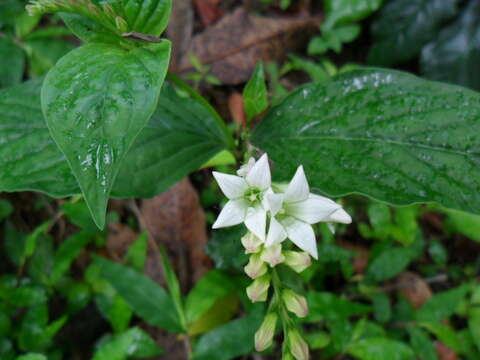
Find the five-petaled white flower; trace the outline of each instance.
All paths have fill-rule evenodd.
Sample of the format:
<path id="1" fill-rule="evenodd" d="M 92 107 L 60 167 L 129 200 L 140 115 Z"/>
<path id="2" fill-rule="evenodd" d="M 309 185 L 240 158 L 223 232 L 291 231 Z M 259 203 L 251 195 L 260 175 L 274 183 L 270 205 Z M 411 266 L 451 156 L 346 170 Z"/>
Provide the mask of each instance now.
<path id="1" fill-rule="evenodd" d="M 318 256 L 315 235 L 311 225 L 320 222 L 338 222 L 347 224 L 351 222 L 351 217 L 344 211 L 340 205 L 329 199 L 321 196 L 310 193 L 309 186 L 302 166 L 299 166 L 293 178 L 284 193 L 270 193 L 266 195 L 269 210 L 271 214 L 269 229 L 265 245 L 267 247 L 280 242 L 288 238 L 301 249 L 307 252 L 317 260 Z"/>
<path id="2" fill-rule="evenodd" d="M 256 162 L 250 159 L 246 166 L 242 167 L 239 172 L 239 176 L 215 172 L 213 174 L 222 191 L 229 200 L 220 213 L 216 221 L 213 225 L 213 229 L 236 225 L 244 222 L 247 228 L 264 243 L 266 236 L 266 225 L 267 211 L 264 199 L 267 190 L 271 191 L 271 176 L 267 154 L 265 154 Z"/>

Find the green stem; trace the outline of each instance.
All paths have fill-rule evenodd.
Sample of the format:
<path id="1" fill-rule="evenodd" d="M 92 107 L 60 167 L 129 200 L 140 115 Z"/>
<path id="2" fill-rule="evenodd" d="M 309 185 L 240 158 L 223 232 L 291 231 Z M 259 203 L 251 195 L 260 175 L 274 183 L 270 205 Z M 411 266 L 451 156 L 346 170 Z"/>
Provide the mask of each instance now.
<path id="1" fill-rule="evenodd" d="M 272 302 L 277 308 L 278 314 L 281 318 L 284 336 L 284 339 L 282 348 L 282 352 L 284 355 L 286 351 L 288 351 L 287 335 L 288 329 L 293 325 L 293 320 L 291 319 L 283 301 L 282 300 L 282 284 L 279 276 L 276 269 L 274 267 L 272 270 L 272 283 L 274 291 Z"/>

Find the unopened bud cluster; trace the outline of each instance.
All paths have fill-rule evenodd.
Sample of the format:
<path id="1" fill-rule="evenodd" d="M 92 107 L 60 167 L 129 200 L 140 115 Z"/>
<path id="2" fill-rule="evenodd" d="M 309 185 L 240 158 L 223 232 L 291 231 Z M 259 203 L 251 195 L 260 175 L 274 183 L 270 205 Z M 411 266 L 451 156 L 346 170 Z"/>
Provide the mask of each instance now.
<path id="1" fill-rule="evenodd" d="M 283 250 L 280 243 L 266 247 L 263 242 L 252 233 L 248 232 L 241 240 L 246 253 L 250 255 L 248 264 L 244 268 L 245 272 L 253 281 L 246 289 L 249 299 L 253 302 L 263 302 L 267 301 L 272 282 L 272 278 L 271 269 L 280 264 L 285 264 L 295 271 L 299 273 L 303 271 L 311 265 L 311 258 L 309 254 L 305 252 L 287 250 Z M 263 351 L 271 346 L 275 334 L 275 330 L 279 317 L 278 308 L 282 307 L 298 317 L 302 318 L 308 316 L 308 306 L 305 297 L 288 288 L 282 288 L 280 294 L 278 294 L 276 306 L 266 316 L 260 327 L 255 334 L 255 347 L 257 351 Z M 299 360 L 308 359 L 308 347 L 297 329 L 293 328 L 287 332 L 286 337 L 288 352 L 285 356 L 289 356 L 293 359 Z"/>
<path id="2" fill-rule="evenodd" d="M 49 13 L 64 12 L 76 13 L 92 19 L 98 22 L 106 27 L 110 30 L 116 33 L 125 33 L 130 31 L 128 24 L 111 5 L 105 2 L 100 5 L 95 4 L 90 0 L 31 0 L 26 7 L 28 14 L 32 16 Z"/>
<path id="3" fill-rule="evenodd" d="M 237 225 L 244 223 L 249 232 L 241 240 L 246 253 L 250 255 L 249 261 L 244 269 L 253 282 L 245 289 L 251 302 L 264 302 L 270 298 L 269 311 L 255 336 L 255 347 L 260 352 L 271 346 L 278 320 L 282 321 L 284 332 L 283 360 L 305 360 L 309 358 L 308 346 L 300 334 L 295 321 L 290 318 L 291 313 L 300 318 L 308 316 L 308 306 L 305 297 L 283 286 L 274 267 L 283 264 L 300 273 L 311 265 L 311 257 L 318 259 L 318 253 L 313 225 L 319 222 L 347 224 L 351 222 L 350 216 L 343 210 L 342 206 L 327 198 L 310 193 L 310 189 L 303 167 L 299 166 L 289 185 L 272 183 L 267 153 L 257 160 L 251 158 L 238 170 L 236 175 L 213 172 L 214 177 L 228 200 L 213 225 L 213 229 Z M 302 251 L 287 250 L 281 246 L 287 239 Z M 269 292 L 273 287 L 273 296 L 269 297 Z"/>

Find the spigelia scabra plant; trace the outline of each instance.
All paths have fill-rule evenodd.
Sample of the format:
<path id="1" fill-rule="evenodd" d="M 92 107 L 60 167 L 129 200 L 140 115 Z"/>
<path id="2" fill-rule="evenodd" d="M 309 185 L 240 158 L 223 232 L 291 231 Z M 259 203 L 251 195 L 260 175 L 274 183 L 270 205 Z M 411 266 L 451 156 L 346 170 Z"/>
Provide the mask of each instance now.
<path id="1" fill-rule="evenodd" d="M 290 183 L 286 184 L 272 183 L 268 157 L 265 153 L 257 161 L 252 158 L 238 170 L 236 175 L 212 172 L 222 191 L 229 200 L 222 210 L 213 226 L 214 229 L 244 223 L 248 230 L 241 240 L 246 253 L 250 255 L 248 264 L 244 268 L 246 274 L 254 281 L 245 289 L 251 302 L 268 302 L 268 312 L 255 336 L 255 346 L 257 351 L 262 351 L 271 346 L 277 324 L 281 323 L 284 335 L 282 351 L 284 359 L 304 360 L 309 358 L 308 347 L 292 314 L 300 319 L 308 315 L 308 301 L 301 295 L 283 285 L 275 268 L 280 264 L 285 264 L 299 274 L 311 265 L 311 257 L 318 260 L 318 253 L 315 234 L 312 225 L 321 222 L 326 222 L 333 232 L 333 223 L 351 223 L 351 218 L 340 205 L 328 198 L 311 193 L 303 167 L 299 166 Z"/>

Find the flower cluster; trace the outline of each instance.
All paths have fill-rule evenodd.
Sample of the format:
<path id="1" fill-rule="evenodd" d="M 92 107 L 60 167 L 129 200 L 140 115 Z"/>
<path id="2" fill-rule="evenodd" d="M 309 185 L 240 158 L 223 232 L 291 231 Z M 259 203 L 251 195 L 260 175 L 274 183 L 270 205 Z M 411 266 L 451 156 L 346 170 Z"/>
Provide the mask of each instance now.
<path id="1" fill-rule="evenodd" d="M 250 258 L 244 270 L 253 281 L 247 288 L 247 294 L 252 302 L 266 301 L 272 284 L 274 291 L 266 317 L 255 335 L 255 346 L 258 352 L 266 349 L 272 344 L 278 317 L 282 320 L 286 340 L 283 349 L 283 358 L 288 359 L 305 360 L 309 358 L 308 346 L 302 337 L 296 323 L 289 318 L 289 312 L 300 318 L 308 316 L 308 306 L 305 297 L 283 286 L 274 268 L 282 263 L 299 273 L 311 265 L 311 257 L 318 258 L 315 235 L 312 225 L 319 222 L 326 222 L 333 232 L 333 222 L 349 224 L 351 219 L 341 206 L 330 199 L 311 193 L 303 168 L 300 165 L 290 183 L 286 185 L 272 183 L 268 158 L 265 153 L 257 162 L 252 158 L 238 170 L 236 175 L 212 172 L 222 191 L 229 200 L 222 210 L 213 226 L 214 229 L 244 223 L 249 232 L 240 240 Z M 282 244 L 287 238 L 303 251 L 294 251 L 287 248 L 282 248 Z"/>
<path id="2" fill-rule="evenodd" d="M 310 193 L 309 185 L 302 166 L 299 166 L 292 180 L 288 185 L 272 184 L 267 154 L 264 154 L 257 162 L 252 158 L 237 171 L 238 176 L 216 172 L 212 172 L 215 178 L 224 194 L 229 200 L 222 210 L 213 226 L 213 229 L 245 223 L 246 227 L 256 238 L 250 242 L 261 244 L 267 249 L 282 242 L 288 238 L 298 247 L 316 259 L 318 258 L 315 236 L 312 225 L 319 222 L 335 222 L 347 224 L 351 222 L 350 216 L 344 211 L 340 205 L 325 197 Z"/>

